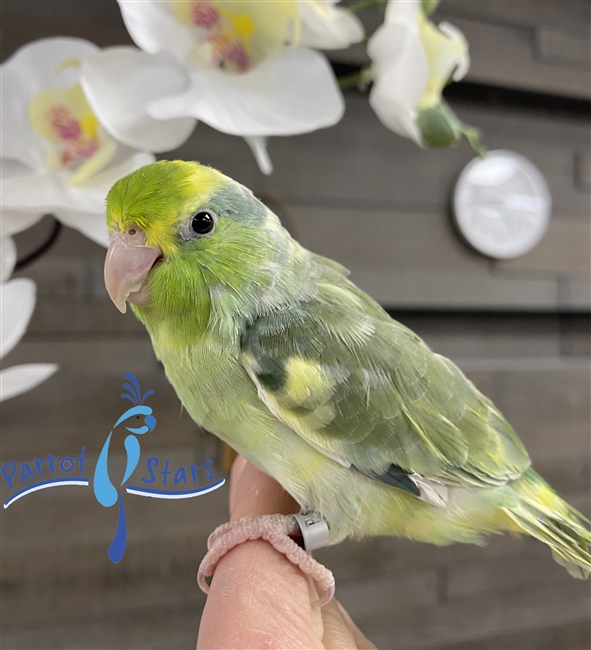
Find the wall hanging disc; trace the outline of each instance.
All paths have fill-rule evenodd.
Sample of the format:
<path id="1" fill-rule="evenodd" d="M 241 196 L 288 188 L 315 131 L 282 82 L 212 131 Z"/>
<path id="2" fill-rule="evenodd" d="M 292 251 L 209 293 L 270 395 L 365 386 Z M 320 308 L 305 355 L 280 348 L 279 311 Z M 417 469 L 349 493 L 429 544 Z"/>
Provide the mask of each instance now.
<path id="1" fill-rule="evenodd" d="M 551 213 L 551 197 L 545 178 L 533 163 L 520 154 L 505 149 L 487 152 L 486 157 L 473 159 L 463 170 L 455 187 L 453 201 L 455 221 L 463 237 L 478 251 L 493 258 L 506 259 L 520 256 L 534 248 L 542 238 L 548 226 Z"/>

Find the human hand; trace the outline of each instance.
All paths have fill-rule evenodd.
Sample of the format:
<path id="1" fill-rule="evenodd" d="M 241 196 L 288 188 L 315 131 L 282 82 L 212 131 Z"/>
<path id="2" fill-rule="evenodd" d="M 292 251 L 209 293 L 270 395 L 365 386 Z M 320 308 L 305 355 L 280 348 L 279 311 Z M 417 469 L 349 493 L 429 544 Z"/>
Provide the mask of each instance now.
<path id="1" fill-rule="evenodd" d="M 319 598 L 314 583 L 283 555 L 262 539 L 243 543 L 229 551 L 216 568 L 201 621 L 197 644 L 197 649 L 233 648 L 237 649 L 258 648 L 297 649 L 375 649 L 374 645 L 363 635 L 335 598 L 322 608 L 314 604 Z M 239 456 L 232 467 L 230 489 L 230 519 L 235 520 L 241 517 L 268 514 L 292 514 L 299 510 L 298 505 L 279 484 Z"/>

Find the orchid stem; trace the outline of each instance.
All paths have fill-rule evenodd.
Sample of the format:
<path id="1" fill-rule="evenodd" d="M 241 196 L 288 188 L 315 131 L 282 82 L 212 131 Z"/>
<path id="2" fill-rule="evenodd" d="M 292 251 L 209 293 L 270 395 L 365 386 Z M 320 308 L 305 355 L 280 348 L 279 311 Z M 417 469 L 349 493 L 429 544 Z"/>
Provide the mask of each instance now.
<path id="1" fill-rule="evenodd" d="M 353 88 L 357 88 L 363 91 L 367 85 L 373 80 L 373 72 L 371 68 L 366 68 L 337 78 L 341 90 L 345 90 Z"/>
<path id="2" fill-rule="evenodd" d="M 53 227 L 46 240 L 42 244 L 32 251 L 16 261 L 14 268 L 15 271 L 19 271 L 28 266 L 52 247 L 57 240 L 62 230 L 62 224 L 54 218 Z"/>
<path id="3" fill-rule="evenodd" d="M 339 87 L 343 90 L 345 90 L 358 87 L 361 82 L 361 70 L 353 73 L 338 78 Z"/>
<path id="4" fill-rule="evenodd" d="M 478 154 L 482 158 L 484 158 L 488 152 L 488 151 L 481 141 L 481 132 L 477 129 L 466 124 L 462 124 L 461 131 L 464 136 L 476 154 Z"/>

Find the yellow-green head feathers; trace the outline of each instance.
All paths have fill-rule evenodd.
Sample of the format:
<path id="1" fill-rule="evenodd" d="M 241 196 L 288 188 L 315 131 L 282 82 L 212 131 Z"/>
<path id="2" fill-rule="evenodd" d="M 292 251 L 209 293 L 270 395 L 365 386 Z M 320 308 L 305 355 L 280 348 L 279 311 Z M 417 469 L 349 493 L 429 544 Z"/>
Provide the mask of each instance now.
<path id="1" fill-rule="evenodd" d="M 176 161 L 161 161 L 147 165 L 117 181 L 110 190 L 107 196 L 107 225 L 110 231 L 117 230 L 123 231 L 133 225 L 138 225 L 145 232 L 148 244 L 162 249 L 165 254 L 174 250 L 174 235 L 178 226 L 194 208 L 206 203 L 215 193 L 233 181 L 216 170 L 194 162 Z"/>
<path id="2" fill-rule="evenodd" d="M 146 245 L 162 251 L 161 261 L 147 275 L 150 303 L 133 309 L 148 327 L 194 336 L 197 330 L 211 327 L 225 332 L 235 329 L 243 322 L 274 307 L 284 305 L 312 291 L 317 276 L 311 254 L 293 240 L 274 214 L 245 187 L 211 168 L 193 162 L 163 161 L 145 166 L 115 183 L 107 197 L 107 222 L 111 234 L 123 237 L 140 229 Z M 201 231 L 197 222 L 205 214 L 211 221 L 211 229 Z"/>

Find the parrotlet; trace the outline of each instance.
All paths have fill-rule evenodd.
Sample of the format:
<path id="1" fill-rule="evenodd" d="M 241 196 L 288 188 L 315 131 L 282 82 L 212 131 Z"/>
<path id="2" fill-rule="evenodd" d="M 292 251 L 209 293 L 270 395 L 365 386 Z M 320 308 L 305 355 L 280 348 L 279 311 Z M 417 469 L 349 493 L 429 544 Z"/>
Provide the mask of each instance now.
<path id="1" fill-rule="evenodd" d="M 328 524 L 331 545 L 346 539 L 380 535 L 400 536 L 440 545 L 456 542 L 481 543 L 485 535 L 504 531 L 529 534 L 550 546 L 554 558 L 575 577 L 586 578 L 591 569 L 591 536 L 580 513 L 564 501 L 531 467 L 526 449 L 499 410 L 446 358 L 433 352 L 415 333 L 391 318 L 379 304 L 347 279 L 347 270 L 337 263 L 306 250 L 283 228 L 278 218 L 245 187 L 216 170 L 193 162 L 163 161 L 148 165 L 117 181 L 106 198 L 110 244 L 105 263 L 105 284 L 115 305 L 124 313 L 127 301 L 149 332 L 155 353 L 184 406 L 196 422 L 220 438 L 282 485 L 302 507 L 316 509 Z M 295 532 L 289 518 L 269 517 L 219 528 L 210 539 L 210 559 L 199 575 L 201 584 L 227 549 L 247 538 L 266 538 L 314 577 L 330 598 L 333 588 L 331 575 L 285 535 Z"/>

